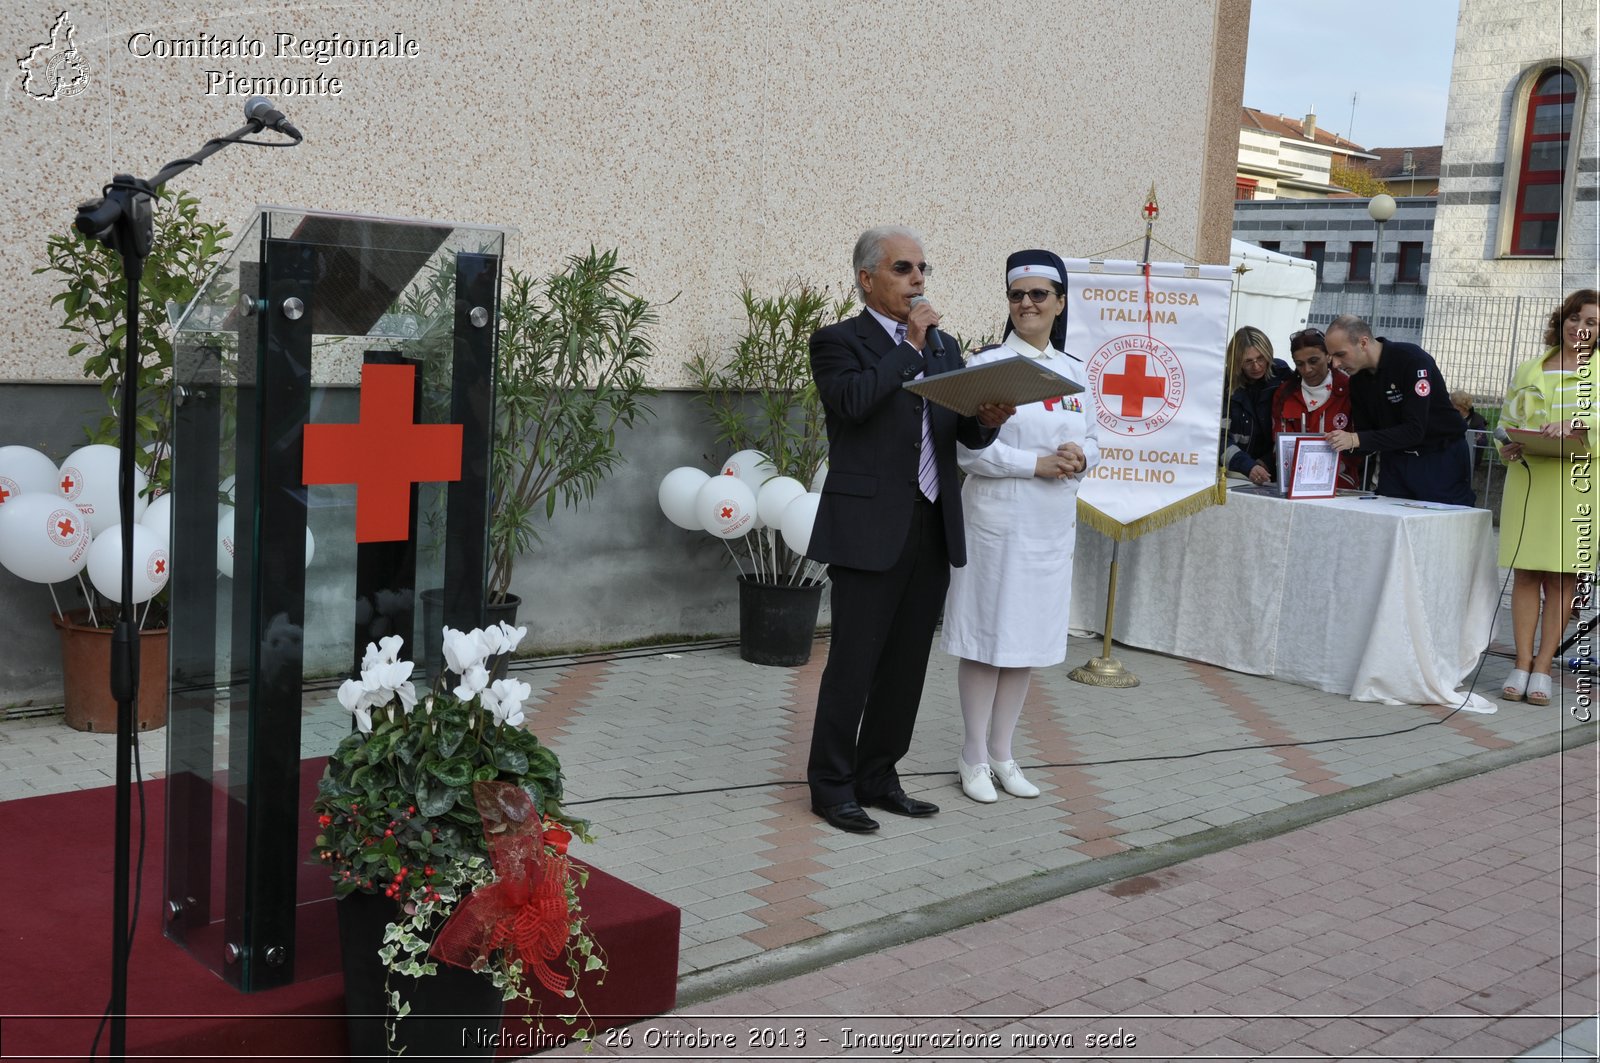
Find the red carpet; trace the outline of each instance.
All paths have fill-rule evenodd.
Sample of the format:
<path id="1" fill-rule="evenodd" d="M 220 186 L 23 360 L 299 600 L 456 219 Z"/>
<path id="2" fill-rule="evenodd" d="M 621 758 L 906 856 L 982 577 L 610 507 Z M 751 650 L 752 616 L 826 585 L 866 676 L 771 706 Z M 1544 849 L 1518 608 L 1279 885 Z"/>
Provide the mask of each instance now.
<path id="1" fill-rule="evenodd" d="M 87 1057 L 109 995 L 114 799 L 112 787 L 0 803 L 0 836 L 7 844 L 3 925 L 0 929 L 0 1056 L 6 1058 Z M 297 925 L 300 982 L 280 989 L 242 994 L 161 933 L 164 782 L 156 779 L 144 784 L 147 823 L 143 895 L 129 964 L 127 1050 L 129 1057 L 211 1059 L 252 1056 L 344 1058 L 347 1049 L 337 931 L 330 884 L 321 869 L 307 864 L 301 876 Z M 611 969 L 603 986 L 587 986 L 583 998 L 603 1028 L 670 1010 L 675 1000 L 679 910 L 595 869 L 582 898 L 595 937 L 608 953 Z M 303 807 L 308 807 L 324 762 L 316 759 L 302 764 Z M 528 1038 L 528 1026 L 507 1014 L 505 1035 Z M 499 1053 L 504 1059 L 529 1054 L 514 1041 Z M 99 1055 L 107 1054 L 108 1034 L 101 1039 Z M 134 795 L 135 835 L 140 807 Z"/>

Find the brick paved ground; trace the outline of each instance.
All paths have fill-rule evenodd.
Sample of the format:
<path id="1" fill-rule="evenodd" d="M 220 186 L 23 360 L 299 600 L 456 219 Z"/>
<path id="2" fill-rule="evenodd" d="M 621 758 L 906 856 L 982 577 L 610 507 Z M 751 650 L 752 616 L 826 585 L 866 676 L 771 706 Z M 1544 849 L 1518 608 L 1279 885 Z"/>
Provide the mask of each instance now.
<path id="1" fill-rule="evenodd" d="M 940 816 L 915 822 L 887 815 L 878 835 L 853 837 L 830 830 L 811 814 L 801 780 L 816 686 L 826 652 L 825 640 L 806 667 L 749 666 L 726 644 L 525 663 L 518 672 L 540 695 L 529 725 L 563 757 L 571 806 L 594 819 L 599 840 L 579 855 L 683 908 L 680 999 L 698 1002 L 761 980 L 955 931 L 957 927 L 1133 875 L 1154 880 L 1147 904 L 1168 903 L 1193 860 L 1343 811 L 1594 739 L 1594 725 L 1576 721 L 1577 695 L 1570 678 L 1549 708 L 1507 704 L 1496 715 L 1452 714 L 1448 707 L 1363 705 L 1319 691 L 1119 647 L 1116 653 L 1144 682 L 1131 691 L 1088 688 L 1069 681 L 1066 666 L 1037 674 L 1018 736 L 1019 761 L 1044 790 L 1037 800 L 978 805 L 961 796 L 952 766 L 961 738 L 952 659 L 935 652 L 912 750 L 903 763 L 908 791 L 943 804 Z M 111 782 L 113 737 L 72 733 L 56 717 L 0 719 L 0 800 Z M 329 686 L 306 699 L 303 750 L 308 757 L 330 752 L 349 725 Z M 1117 962 L 1082 992 L 1108 993 L 1083 1005 L 1100 1013 L 1138 1009 L 1130 949 L 1095 958 Z M 1165 982 L 1193 972 L 1176 938 L 1198 929 L 1164 911 L 1144 924 L 1137 949 L 1167 950 Z M 1421 898 L 1390 882 L 1365 919 L 1389 919 L 1387 908 L 1416 917 L 1448 873 L 1429 866 Z M 1370 968 L 1340 979 L 1386 998 L 1398 981 Z M 1271 881 L 1228 886 L 1262 902 L 1257 918 L 1272 918 L 1263 890 L 1304 884 L 1275 875 Z M 1474 688 L 1494 696 L 1510 662 L 1490 656 Z M 165 731 L 144 736 L 145 772 L 161 774 Z M 1184 979 L 1157 988 L 1202 999 L 1204 979 Z M 1098 641 L 1072 640 L 1068 667 L 1098 653 Z M 1307 977 L 1304 965 L 1281 970 L 1247 964 L 1272 975 Z M 993 950 L 974 962 L 1010 965 L 1006 950 Z M 1550 1035 L 1530 1025 L 1518 1051 Z M 1274 990 L 1227 985 L 1235 998 Z M 1298 957 L 1287 953 L 1266 962 L 1280 967 Z"/>
<path id="2" fill-rule="evenodd" d="M 1566 1031 L 1596 1007 L 1595 749 L 1589 747 L 1522 763 L 1339 816 L 1310 826 L 741 992 L 609 1034 L 593 1052 L 597 1058 L 891 1058 L 896 1037 L 907 1057 L 959 1059 L 1290 1059 L 1507 1059 Z M 1594 1058 L 1593 1020 L 1586 1026 L 1528 1058 Z M 938 1050 L 931 1038 L 965 1036 L 968 1047 Z M 696 1045 L 731 1033 L 738 1045 L 713 1051 Z M 1124 1038 L 1095 1049 L 1090 1035 Z M 752 1029 L 771 1047 L 750 1045 Z"/>

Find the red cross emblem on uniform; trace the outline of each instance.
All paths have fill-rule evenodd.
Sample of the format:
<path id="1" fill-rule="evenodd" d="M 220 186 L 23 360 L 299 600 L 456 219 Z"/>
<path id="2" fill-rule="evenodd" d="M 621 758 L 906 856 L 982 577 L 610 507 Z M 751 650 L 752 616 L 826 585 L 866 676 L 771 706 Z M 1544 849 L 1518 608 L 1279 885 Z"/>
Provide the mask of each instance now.
<path id="1" fill-rule="evenodd" d="M 371 363 L 363 367 L 359 424 L 307 425 L 304 431 L 303 482 L 307 484 L 356 484 L 356 543 L 402 541 L 409 539 L 411 487 L 416 483 L 460 480 L 462 461 L 462 425 L 416 424 L 413 418 L 415 366 Z"/>
<path id="2" fill-rule="evenodd" d="M 76 534 L 75 526 L 70 518 L 65 518 L 57 522 L 57 527 L 59 534 L 65 538 L 70 538 Z"/>
<path id="3" fill-rule="evenodd" d="M 1122 418 L 1142 419 L 1144 401 L 1150 398 L 1161 399 L 1165 397 L 1166 387 L 1166 377 L 1146 373 L 1147 355 L 1129 353 L 1125 359 L 1122 373 L 1108 374 L 1103 378 L 1102 391 L 1106 396 L 1118 396 L 1122 399 L 1119 414 Z"/>

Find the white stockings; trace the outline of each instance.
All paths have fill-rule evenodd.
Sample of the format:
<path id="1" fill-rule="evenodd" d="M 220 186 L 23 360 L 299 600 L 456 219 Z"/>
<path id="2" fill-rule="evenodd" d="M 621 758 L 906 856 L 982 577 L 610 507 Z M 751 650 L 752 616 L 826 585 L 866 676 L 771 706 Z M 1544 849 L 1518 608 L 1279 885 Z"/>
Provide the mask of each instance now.
<path id="1" fill-rule="evenodd" d="M 1032 669 L 1027 667 L 1003 668 L 963 658 L 958 665 L 958 688 L 963 716 L 964 736 L 962 759 L 970 765 L 1003 763 L 1013 759 L 1012 741 L 1030 683 Z"/>

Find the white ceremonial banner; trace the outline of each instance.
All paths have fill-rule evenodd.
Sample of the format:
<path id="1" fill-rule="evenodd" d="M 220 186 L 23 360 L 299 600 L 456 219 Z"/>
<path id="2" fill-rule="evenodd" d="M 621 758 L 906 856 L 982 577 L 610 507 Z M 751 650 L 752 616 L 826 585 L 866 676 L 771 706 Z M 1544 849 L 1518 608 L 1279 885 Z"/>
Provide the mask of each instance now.
<path id="1" fill-rule="evenodd" d="M 1184 267 L 1180 264 L 1152 264 L 1150 278 L 1106 262 L 1104 272 L 1092 272 L 1085 260 L 1068 260 L 1068 319 L 1065 350 L 1084 361 L 1098 419 L 1101 460 L 1089 475 L 1078 496 L 1080 514 L 1090 525 L 1115 538 L 1131 538 L 1216 502 L 1227 325 L 1233 278 L 1227 266 Z"/>

